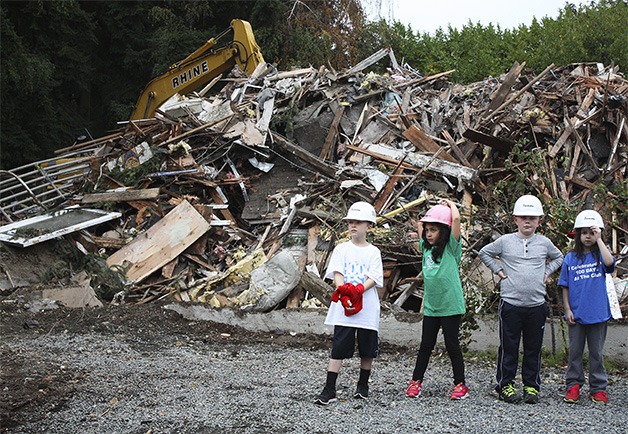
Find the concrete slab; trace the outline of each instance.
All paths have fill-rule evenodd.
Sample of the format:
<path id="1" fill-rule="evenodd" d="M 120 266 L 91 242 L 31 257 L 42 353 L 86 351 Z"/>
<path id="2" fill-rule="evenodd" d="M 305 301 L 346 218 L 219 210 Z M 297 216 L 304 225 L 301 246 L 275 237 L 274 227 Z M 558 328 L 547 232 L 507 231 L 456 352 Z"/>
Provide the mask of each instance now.
<path id="1" fill-rule="evenodd" d="M 278 331 L 302 334 L 323 334 L 331 336 L 334 328 L 323 325 L 327 309 L 295 310 L 284 309 L 263 313 L 252 313 L 227 309 L 216 310 L 205 305 L 185 303 L 173 303 L 163 307 L 178 313 L 187 319 L 198 321 L 211 321 L 240 327 L 253 331 L 277 332 Z M 411 314 L 394 314 L 390 312 L 381 312 L 380 333 L 380 341 L 409 348 L 418 348 L 421 331 L 421 322 L 417 320 L 418 316 Z M 628 325 L 611 322 L 608 329 L 605 351 L 605 357 L 623 366 L 628 366 Z M 472 340 L 469 349 L 475 351 L 496 351 L 499 345 L 496 318 L 478 319 L 479 329 L 472 332 Z M 544 347 L 548 349 L 552 348 L 552 332 L 548 322 L 544 339 Z M 558 321 L 554 328 L 556 347 L 560 348 L 562 340 Z M 438 340 L 442 342 L 442 334 Z"/>

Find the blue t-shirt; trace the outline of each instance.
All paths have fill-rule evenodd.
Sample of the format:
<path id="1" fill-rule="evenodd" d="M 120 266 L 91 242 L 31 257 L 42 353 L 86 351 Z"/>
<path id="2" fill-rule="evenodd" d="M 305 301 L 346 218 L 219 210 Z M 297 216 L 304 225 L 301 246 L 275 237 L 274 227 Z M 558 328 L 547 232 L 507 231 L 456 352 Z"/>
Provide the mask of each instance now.
<path id="1" fill-rule="evenodd" d="M 610 305 L 606 289 L 606 278 L 605 274 L 613 272 L 615 267 L 615 258 L 612 266 L 608 267 L 604 264 L 602 258 L 596 259 L 592 253 L 587 253 L 581 261 L 574 252 L 569 252 L 565 257 L 558 282 L 559 286 L 568 287 L 569 302 L 575 321 L 581 324 L 594 324 L 608 321 L 611 317 Z"/>

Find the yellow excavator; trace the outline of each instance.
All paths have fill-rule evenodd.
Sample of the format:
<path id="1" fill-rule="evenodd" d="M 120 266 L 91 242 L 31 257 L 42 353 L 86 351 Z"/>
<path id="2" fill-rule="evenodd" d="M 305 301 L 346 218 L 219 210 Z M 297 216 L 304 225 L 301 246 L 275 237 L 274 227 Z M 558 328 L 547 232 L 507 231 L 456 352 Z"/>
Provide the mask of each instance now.
<path id="1" fill-rule="evenodd" d="M 251 75 L 258 65 L 265 62 L 260 48 L 256 43 L 250 23 L 239 19 L 235 19 L 230 22 L 230 27 L 219 35 L 210 39 L 203 45 L 184 59 L 171 66 L 167 72 L 151 80 L 139 96 L 130 120 L 137 120 L 153 117 L 157 109 L 167 100 L 176 93 L 184 95 L 206 84 L 219 75 L 230 70 L 237 64 L 247 75 Z M 234 36 L 229 43 L 220 47 L 216 47 L 218 41 L 232 31 Z"/>

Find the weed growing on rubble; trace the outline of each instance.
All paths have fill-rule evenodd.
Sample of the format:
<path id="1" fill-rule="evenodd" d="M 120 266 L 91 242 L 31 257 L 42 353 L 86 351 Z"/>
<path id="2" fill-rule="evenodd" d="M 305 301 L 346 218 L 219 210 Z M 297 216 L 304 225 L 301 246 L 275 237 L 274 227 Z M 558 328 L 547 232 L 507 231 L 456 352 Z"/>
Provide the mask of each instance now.
<path id="1" fill-rule="evenodd" d="M 71 275 L 71 269 L 69 265 L 66 261 L 61 260 L 57 261 L 43 271 L 40 276 L 40 282 L 45 283 L 45 282 L 56 281 L 60 282 L 68 279 Z"/>
<path id="2" fill-rule="evenodd" d="M 107 175 L 125 187 L 137 186 L 146 179 L 148 174 L 160 171 L 160 158 L 157 156 L 154 157 L 140 165 L 126 168 L 115 168 Z"/>
<path id="3" fill-rule="evenodd" d="M 124 291 L 124 284 L 125 278 L 124 271 L 118 267 L 107 267 L 104 257 L 94 254 L 85 255 L 84 264 L 84 268 L 90 277 L 90 284 L 100 299 L 109 300 L 113 299 L 114 295 L 119 292 Z"/>
<path id="4" fill-rule="evenodd" d="M 124 270 L 118 267 L 107 267 L 105 258 L 97 254 L 92 253 L 84 255 L 76 249 L 66 240 L 60 240 L 54 244 L 53 251 L 60 258 L 64 258 L 55 262 L 44 270 L 39 277 L 40 283 L 69 283 L 71 278 L 77 270 L 83 270 L 88 274 L 90 281 L 90 285 L 94 290 L 98 297 L 103 300 L 111 300 L 116 293 L 124 290 L 125 275 Z"/>

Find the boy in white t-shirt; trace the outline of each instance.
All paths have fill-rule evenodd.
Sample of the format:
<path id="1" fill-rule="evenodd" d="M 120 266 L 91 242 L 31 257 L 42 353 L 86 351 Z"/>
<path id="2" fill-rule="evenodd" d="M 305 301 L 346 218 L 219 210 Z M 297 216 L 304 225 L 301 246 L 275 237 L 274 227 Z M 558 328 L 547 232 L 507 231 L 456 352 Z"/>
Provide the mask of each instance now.
<path id="1" fill-rule="evenodd" d="M 373 360 L 378 354 L 379 344 L 378 333 L 380 317 L 380 304 L 377 287 L 383 287 L 383 268 L 380 250 L 366 241 L 366 235 L 371 226 L 376 223 L 376 214 L 374 208 L 366 202 L 356 202 L 350 208 L 345 219 L 348 224 L 348 230 L 351 240 L 336 246 L 332 254 L 325 277 L 332 280 L 337 288 L 332 297 L 325 324 L 334 326 L 334 331 L 331 355 L 328 366 L 326 384 L 316 399 L 317 404 L 326 405 L 336 400 L 336 382 L 343 359 L 353 357 L 357 335 L 358 350 L 361 359 L 360 374 L 354 398 L 361 399 L 368 399 L 368 381 L 370 376 Z"/>

